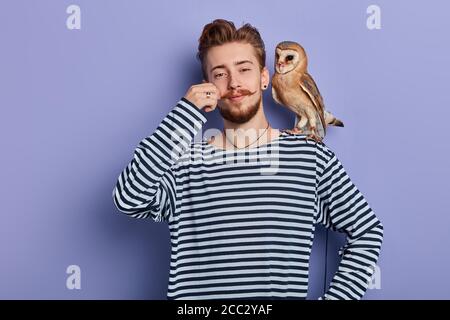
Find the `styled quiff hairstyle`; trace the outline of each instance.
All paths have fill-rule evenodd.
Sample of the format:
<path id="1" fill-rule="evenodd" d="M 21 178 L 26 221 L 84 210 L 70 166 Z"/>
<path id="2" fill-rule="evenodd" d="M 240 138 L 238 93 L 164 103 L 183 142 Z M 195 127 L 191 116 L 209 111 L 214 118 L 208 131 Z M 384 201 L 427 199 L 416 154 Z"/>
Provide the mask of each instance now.
<path id="1" fill-rule="evenodd" d="M 247 22 L 237 30 L 233 22 L 222 19 L 217 19 L 212 22 L 204 26 L 202 33 L 199 39 L 197 58 L 200 60 L 202 67 L 202 71 L 204 79 L 207 80 L 206 61 L 206 57 L 208 50 L 212 47 L 222 45 L 227 43 L 236 42 L 247 43 L 253 46 L 261 71 L 265 66 L 266 55 L 264 42 L 263 41 L 258 30 Z"/>

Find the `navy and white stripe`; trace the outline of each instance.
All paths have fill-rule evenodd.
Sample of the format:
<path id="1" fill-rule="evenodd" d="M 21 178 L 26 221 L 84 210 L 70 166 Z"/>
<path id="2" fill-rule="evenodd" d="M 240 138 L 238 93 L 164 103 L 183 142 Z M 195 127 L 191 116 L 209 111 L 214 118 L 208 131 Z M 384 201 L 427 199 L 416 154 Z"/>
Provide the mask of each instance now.
<path id="1" fill-rule="evenodd" d="M 134 157 L 120 175 L 113 191 L 113 200 L 118 210 L 134 218 L 147 218 L 168 223 L 172 245 L 169 282 L 167 295 L 168 299 L 276 298 L 306 299 L 308 285 L 308 270 L 315 225 L 319 223 L 347 234 L 347 242 L 341 253 L 342 259 L 324 299 L 360 299 L 366 290 L 380 251 L 383 235 L 383 227 L 358 189 L 352 182 L 334 153 L 323 143 L 316 144 L 306 140 L 304 135 L 284 133 L 270 143 L 250 150 L 222 150 L 208 144 L 205 139 L 195 143 L 194 138 L 207 120 L 204 112 L 183 97 L 163 120 L 152 135 L 143 139 L 135 149 Z"/>

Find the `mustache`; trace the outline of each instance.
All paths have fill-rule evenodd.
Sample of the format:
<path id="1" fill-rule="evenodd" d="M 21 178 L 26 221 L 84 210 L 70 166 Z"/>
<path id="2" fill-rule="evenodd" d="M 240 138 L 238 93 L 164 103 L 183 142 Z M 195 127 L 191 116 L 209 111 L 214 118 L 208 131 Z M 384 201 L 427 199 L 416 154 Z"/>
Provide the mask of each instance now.
<path id="1" fill-rule="evenodd" d="M 231 98 L 232 96 L 243 95 L 250 95 L 248 96 L 255 94 L 257 91 L 252 92 L 252 91 L 246 89 L 242 89 L 237 91 L 232 91 L 228 92 L 221 97 L 221 99 Z"/>

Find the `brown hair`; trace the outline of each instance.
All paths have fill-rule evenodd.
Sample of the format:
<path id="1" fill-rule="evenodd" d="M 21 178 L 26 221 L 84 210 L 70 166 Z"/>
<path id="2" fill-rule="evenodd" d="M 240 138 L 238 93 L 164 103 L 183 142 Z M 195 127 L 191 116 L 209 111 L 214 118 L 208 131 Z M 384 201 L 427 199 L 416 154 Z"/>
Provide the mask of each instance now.
<path id="1" fill-rule="evenodd" d="M 199 39 L 197 58 L 200 60 L 202 67 L 202 71 L 204 79 L 207 80 L 207 75 L 205 61 L 206 56 L 209 48 L 232 42 L 238 42 L 247 43 L 253 46 L 258 61 L 260 65 L 260 70 L 262 70 L 265 66 L 266 55 L 264 42 L 263 41 L 258 30 L 247 22 L 237 30 L 233 22 L 222 19 L 217 19 L 212 22 L 204 26 L 202 33 Z"/>

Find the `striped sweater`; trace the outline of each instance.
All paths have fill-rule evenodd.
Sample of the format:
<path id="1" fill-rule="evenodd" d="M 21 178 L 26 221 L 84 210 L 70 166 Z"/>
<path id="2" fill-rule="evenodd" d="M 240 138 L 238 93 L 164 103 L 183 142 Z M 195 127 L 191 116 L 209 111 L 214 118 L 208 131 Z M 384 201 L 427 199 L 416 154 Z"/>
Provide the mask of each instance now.
<path id="1" fill-rule="evenodd" d="M 320 299 L 360 299 L 366 291 L 378 258 L 383 237 L 383 227 L 362 194 L 352 182 L 335 154 L 324 144 L 306 140 L 304 135 L 285 132 L 267 144 L 249 149 L 223 150 L 207 143 L 207 139 L 194 139 L 206 121 L 205 112 L 186 99 L 182 97 L 150 136 L 144 138 L 136 147 L 133 158 L 120 174 L 112 193 L 114 203 L 119 211 L 135 218 L 151 218 L 155 221 L 167 223 L 170 231 L 171 251 L 170 270 L 167 299 L 225 299 L 232 298 L 263 299 L 272 298 L 303 299 L 307 298 L 309 262 L 315 227 L 319 223 L 329 228 L 346 234 L 348 240 L 339 252 L 341 261 L 327 291 Z"/>

